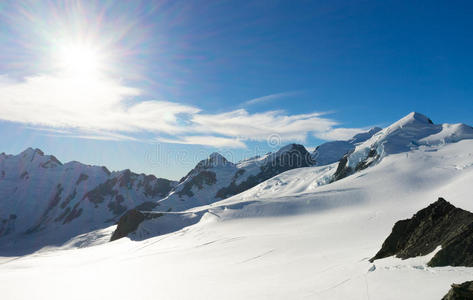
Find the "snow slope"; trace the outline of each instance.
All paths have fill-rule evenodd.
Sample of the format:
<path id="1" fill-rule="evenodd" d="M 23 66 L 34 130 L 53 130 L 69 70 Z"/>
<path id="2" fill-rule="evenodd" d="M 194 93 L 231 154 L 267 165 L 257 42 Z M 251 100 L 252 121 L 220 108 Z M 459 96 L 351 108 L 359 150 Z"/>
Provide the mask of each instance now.
<path id="1" fill-rule="evenodd" d="M 456 206 L 473 211 L 473 202 L 470 185 L 473 180 L 473 140 L 469 138 L 469 129 L 454 130 L 456 139 L 449 140 L 453 135 L 442 131 L 453 126 L 439 125 L 440 130 L 418 138 L 430 140 L 396 153 L 386 154 L 374 164 L 347 177 L 329 184 L 320 184 L 332 177 L 337 165 L 296 169 L 281 174 L 245 192 L 212 204 L 165 216 L 170 222 L 163 222 L 158 218 L 144 224 L 136 234 L 152 235 L 157 225 L 178 224 L 184 220 L 193 225 L 180 230 L 140 241 L 132 241 L 126 238 L 110 243 L 104 243 L 111 234 L 113 227 L 78 236 L 59 248 L 49 248 L 26 256 L 0 258 L 0 287 L 3 299 L 28 299 L 37 298 L 60 299 L 157 299 L 302 299 L 440 299 L 449 289 L 451 284 L 473 279 L 472 268 L 454 267 L 430 268 L 425 265 L 432 255 L 405 260 L 387 258 L 371 263 L 367 260 L 375 254 L 397 220 L 407 218 L 442 196 Z M 435 134 L 444 140 L 447 135 L 446 143 L 438 143 Z M 84 248 L 76 248 L 82 245 L 90 245 Z"/>

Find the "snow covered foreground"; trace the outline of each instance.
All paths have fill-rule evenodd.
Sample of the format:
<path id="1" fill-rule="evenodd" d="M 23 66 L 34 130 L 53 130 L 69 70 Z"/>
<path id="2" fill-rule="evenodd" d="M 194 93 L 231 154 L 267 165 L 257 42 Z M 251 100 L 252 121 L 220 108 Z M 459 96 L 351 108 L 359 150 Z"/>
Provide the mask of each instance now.
<path id="1" fill-rule="evenodd" d="M 336 165 L 291 170 L 273 178 L 243 193 L 211 205 L 192 209 L 187 215 L 204 215 L 199 223 L 176 232 L 147 239 L 137 242 L 126 238 L 107 244 L 114 227 L 79 236 L 60 248 L 49 248 L 27 256 L 0 258 L 0 294 L 3 299 L 275 299 L 440 299 L 448 290 L 451 284 L 473 279 L 473 269 L 460 267 L 428 268 L 426 263 L 432 255 L 406 260 L 389 258 L 369 263 L 368 259 L 375 254 L 397 220 L 408 218 L 441 196 L 456 206 L 473 211 L 473 197 L 471 193 L 473 178 L 473 140 L 463 140 L 452 144 L 425 146 L 409 151 L 386 156 L 378 164 L 331 184 L 322 185 L 335 170 Z M 151 223 L 139 229 L 138 235 L 152 228 Z M 159 225 L 160 217 L 153 222 Z M 82 244 L 90 247 L 78 248 Z"/>

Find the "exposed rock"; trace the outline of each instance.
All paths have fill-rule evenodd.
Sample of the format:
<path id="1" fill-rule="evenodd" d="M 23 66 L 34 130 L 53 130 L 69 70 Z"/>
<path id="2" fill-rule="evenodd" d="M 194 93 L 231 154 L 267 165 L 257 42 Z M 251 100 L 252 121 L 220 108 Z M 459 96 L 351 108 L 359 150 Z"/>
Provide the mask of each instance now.
<path id="1" fill-rule="evenodd" d="M 186 195 L 190 197 L 194 195 L 192 191 L 192 186 L 197 186 L 198 190 L 203 188 L 203 184 L 210 185 L 215 184 L 216 182 L 216 173 L 211 171 L 202 171 L 197 175 L 196 175 L 190 180 L 186 182 L 183 188 L 183 189 L 178 192 L 179 196 Z"/>
<path id="2" fill-rule="evenodd" d="M 125 200 L 123 196 L 121 195 L 116 195 L 113 201 L 112 199 L 107 205 L 110 211 L 112 211 L 115 215 L 119 215 L 123 213 L 127 210 L 127 207 L 121 204 Z"/>
<path id="3" fill-rule="evenodd" d="M 91 202 L 96 204 L 96 205 L 103 202 L 104 201 L 106 196 L 114 196 L 118 194 L 118 193 L 114 188 L 117 182 L 117 178 L 112 178 L 99 185 L 94 189 L 86 193 L 83 197 L 83 199 L 87 199 Z"/>
<path id="4" fill-rule="evenodd" d="M 403 220 L 396 222 L 391 233 L 384 242 L 381 249 L 370 261 L 394 255 L 403 259 L 429 254 L 439 246 L 443 247 L 431 260 L 428 265 L 432 267 L 439 266 L 473 266 L 473 214 L 460 208 L 457 208 L 441 197 L 436 202 L 423 209 L 418 212 L 410 219 Z"/>
<path id="5" fill-rule="evenodd" d="M 161 217 L 164 214 L 160 213 L 143 212 L 136 209 L 131 209 L 124 214 L 119 220 L 117 224 L 117 228 L 112 235 L 110 241 L 112 241 L 125 237 L 129 234 L 135 232 L 140 224 L 145 220 L 150 219 Z"/>
<path id="6" fill-rule="evenodd" d="M 143 182 L 145 195 L 149 197 L 154 197 L 158 196 L 163 197 L 165 196 L 172 190 L 173 186 L 173 181 L 161 178 L 156 178 L 155 176 L 151 175 L 147 175 L 146 177 L 145 175 Z"/>
<path id="7" fill-rule="evenodd" d="M 90 177 L 86 174 L 81 173 L 77 181 L 76 180 L 76 185 L 78 185 L 83 181 L 87 180 Z"/>
<path id="8" fill-rule="evenodd" d="M 461 284 L 453 284 L 452 283 L 451 288 L 447 294 L 441 299 L 443 300 L 468 300 L 473 299 L 473 281 L 468 281 Z"/>
<path id="9" fill-rule="evenodd" d="M 28 179 L 29 177 L 29 175 L 27 171 L 24 171 L 20 176 L 21 179 Z"/>
<path id="10" fill-rule="evenodd" d="M 344 156 L 348 155 L 355 150 L 356 146 L 364 142 L 383 129 L 378 127 L 374 127 L 368 131 L 359 133 L 348 140 L 341 140 L 325 142 L 317 147 L 312 154 L 312 157 L 314 161 L 316 166 L 319 166 L 331 164 L 340 161 Z"/>
<path id="11" fill-rule="evenodd" d="M 111 175 L 111 172 L 104 166 L 102 166 L 102 170 L 109 176 Z"/>
<path id="12" fill-rule="evenodd" d="M 75 188 L 72 193 L 67 196 L 65 200 L 61 203 L 60 207 L 63 209 L 75 198 L 77 194 L 77 190 Z"/>
<path id="13" fill-rule="evenodd" d="M 247 190 L 262 182 L 286 171 L 297 168 L 313 166 L 314 162 L 310 153 L 306 150 L 304 146 L 297 144 L 290 144 L 280 149 L 278 152 L 268 155 L 268 157 L 261 162 L 259 174 L 249 176 L 246 180 L 237 184 L 237 179 L 246 171 L 242 168 L 236 172 L 230 185 L 221 189 L 216 193 L 216 197 L 220 198 L 224 198 L 232 196 Z"/>
<path id="14" fill-rule="evenodd" d="M 355 168 L 355 172 L 363 170 L 367 168 L 371 165 L 377 160 L 379 159 L 379 155 L 376 151 L 375 149 L 370 149 L 370 150 L 367 156 L 364 160 L 360 161 Z"/>
<path id="15" fill-rule="evenodd" d="M 442 245 L 442 250 L 437 253 L 429 262 L 428 265 L 432 267 L 449 266 L 464 266 L 473 267 L 473 223 L 471 223 L 465 228 L 459 228 L 460 233 Z"/>
<path id="16" fill-rule="evenodd" d="M 58 166 L 61 166 L 62 164 L 55 156 L 51 155 L 49 156 L 49 160 L 41 164 L 40 166 L 44 168 L 54 168 Z M 44 155 L 43 153 L 42 156 Z"/>
<path id="17" fill-rule="evenodd" d="M 145 215 L 136 209 L 130 210 L 119 219 L 116 230 L 113 233 L 110 241 L 116 240 L 126 236 L 130 233 L 134 232 L 138 228 L 139 224 L 145 220 Z"/>
<path id="18" fill-rule="evenodd" d="M 348 159 L 347 156 L 344 156 L 340 161 L 337 168 L 336 172 L 334 173 L 332 181 L 336 181 L 344 178 L 353 172 L 351 168 L 347 166 Z"/>
<path id="19" fill-rule="evenodd" d="M 134 181 L 135 178 L 136 180 L 137 175 L 133 173 L 128 169 L 125 170 L 121 172 L 123 173 L 118 177 L 118 183 L 120 187 L 128 187 L 130 190 L 133 185 Z"/>
<path id="20" fill-rule="evenodd" d="M 73 220 L 77 218 L 82 214 L 83 210 L 82 208 L 78 208 L 78 207 L 80 203 L 79 201 L 68 214 L 65 219 L 63 223 L 64 224 L 70 223 Z M 69 208 L 68 206 L 68 208 L 67 211 Z"/>
<path id="21" fill-rule="evenodd" d="M 158 202 L 146 201 L 135 207 L 134 209 L 141 211 L 150 211 L 154 209 L 155 207 L 159 206 L 159 204 Z"/>
<path id="22" fill-rule="evenodd" d="M 415 149 L 422 145 L 429 145 L 438 143 L 438 141 L 426 139 L 427 137 L 439 134 L 443 130 L 443 125 L 435 124 L 427 117 L 416 112 L 412 112 L 403 118 L 384 129 L 380 131 L 379 128 L 375 128 L 371 131 L 365 134 L 355 136 L 352 142 L 363 141 L 364 138 L 368 138 L 364 143 L 356 143 L 356 148 L 346 154 L 343 161 L 340 161 L 337 172 L 332 178 L 332 182 L 343 178 L 377 163 L 386 155 L 400 153 Z M 447 142 L 453 142 L 461 139 L 473 137 L 473 132 L 461 125 L 452 125 L 451 134 L 442 136 L 441 140 Z"/>

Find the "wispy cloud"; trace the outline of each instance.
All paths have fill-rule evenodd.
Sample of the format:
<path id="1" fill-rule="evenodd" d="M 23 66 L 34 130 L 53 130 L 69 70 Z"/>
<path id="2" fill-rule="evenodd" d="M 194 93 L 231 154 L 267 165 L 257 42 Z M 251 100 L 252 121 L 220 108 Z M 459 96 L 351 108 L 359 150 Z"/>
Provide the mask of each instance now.
<path id="1" fill-rule="evenodd" d="M 325 139 L 341 139 L 348 138 L 361 130 L 350 128 L 336 128 L 339 124 L 325 113 L 315 112 L 304 114 L 289 114 L 284 111 L 272 111 L 249 113 L 245 108 L 216 114 L 207 113 L 200 108 L 175 102 L 152 100 L 138 102 L 134 101 L 140 94 L 140 90 L 126 85 L 119 81 L 108 78 L 103 78 L 91 80 L 72 78 L 56 75 L 41 75 L 26 78 L 22 81 L 12 81 L 6 77 L 0 78 L 0 119 L 24 124 L 62 137 L 110 140 L 139 140 L 139 136 L 143 134 L 157 136 L 160 142 L 205 145 L 215 147 L 242 148 L 246 147 L 245 141 L 265 141 L 274 136 L 281 142 L 290 141 L 304 142 L 309 134 Z M 273 97 L 284 97 L 288 93 L 272 95 L 251 101 L 268 101 Z"/>
<path id="2" fill-rule="evenodd" d="M 333 128 L 331 129 L 326 131 L 316 132 L 315 131 L 314 136 L 320 139 L 327 140 L 347 140 L 351 138 L 355 135 L 362 132 L 369 130 L 369 128 Z"/>
<path id="3" fill-rule="evenodd" d="M 195 145 L 204 145 L 219 148 L 223 147 L 230 148 L 246 148 L 246 144 L 240 140 L 236 138 L 230 138 L 214 136 L 184 136 L 177 138 L 167 138 L 157 137 L 155 141 L 166 143 L 184 144 Z"/>
<path id="4" fill-rule="evenodd" d="M 300 94 L 300 91 L 293 91 L 291 92 L 277 93 L 264 96 L 248 100 L 243 103 L 243 106 L 248 106 L 263 103 L 272 101 L 283 98 L 291 97 Z"/>
<path id="5" fill-rule="evenodd" d="M 267 140 L 269 136 L 277 134 L 281 141 L 288 141 L 292 140 L 305 141 L 308 132 L 318 131 L 323 132 L 331 129 L 337 122 L 327 118 L 322 117 L 323 114 L 319 113 L 301 114 L 289 115 L 283 111 L 270 111 L 251 114 L 243 109 L 233 111 L 219 114 L 197 114 L 193 116 L 194 127 L 191 129 L 197 132 L 211 132 L 211 133 L 242 138 L 250 140 L 261 141 Z"/>

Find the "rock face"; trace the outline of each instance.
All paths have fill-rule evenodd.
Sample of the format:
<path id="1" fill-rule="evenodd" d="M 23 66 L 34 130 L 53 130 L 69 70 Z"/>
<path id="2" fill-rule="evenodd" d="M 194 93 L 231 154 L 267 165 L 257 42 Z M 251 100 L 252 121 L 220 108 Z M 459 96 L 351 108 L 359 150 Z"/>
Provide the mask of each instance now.
<path id="1" fill-rule="evenodd" d="M 447 294 L 441 299 L 443 300 L 468 300 L 473 299 L 473 281 L 468 281 L 461 284 L 452 284 L 451 288 Z"/>
<path id="2" fill-rule="evenodd" d="M 381 249 L 370 261 L 387 257 L 394 255 L 403 259 L 429 254 L 439 246 L 443 248 L 429 261 L 428 265 L 432 267 L 441 266 L 473 266 L 473 214 L 460 208 L 457 208 L 441 197 L 436 202 L 421 210 L 415 214 L 412 218 L 396 222 L 391 233 L 384 242 Z"/>
<path id="3" fill-rule="evenodd" d="M 117 228 L 114 232 L 111 238 L 111 241 L 113 241 L 121 238 L 126 236 L 130 233 L 135 231 L 140 223 L 145 220 L 145 218 L 144 214 L 137 210 L 133 209 L 134 210 L 130 210 L 120 218 L 118 224 L 117 223 Z"/>
<path id="4" fill-rule="evenodd" d="M 118 221 L 116 230 L 112 234 L 110 241 L 113 241 L 125 237 L 129 234 L 136 231 L 138 227 L 144 220 L 156 218 L 164 215 L 160 213 L 149 213 L 140 211 L 136 209 L 133 209 L 126 212 Z"/>

